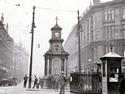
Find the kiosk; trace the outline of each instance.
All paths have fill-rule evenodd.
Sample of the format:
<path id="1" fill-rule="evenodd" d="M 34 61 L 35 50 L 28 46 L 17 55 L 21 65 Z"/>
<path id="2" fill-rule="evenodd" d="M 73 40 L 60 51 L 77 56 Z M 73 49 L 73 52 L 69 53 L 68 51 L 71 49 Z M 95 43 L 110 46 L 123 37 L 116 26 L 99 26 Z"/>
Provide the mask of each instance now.
<path id="1" fill-rule="evenodd" d="M 102 94 L 119 94 L 119 90 L 118 92 L 119 86 L 119 81 L 121 74 L 121 61 L 123 57 L 113 52 L 110 52 L 100 58 L 102 62 L 101 67 L 102 71 L 101 69 L 102 73 Z"/>

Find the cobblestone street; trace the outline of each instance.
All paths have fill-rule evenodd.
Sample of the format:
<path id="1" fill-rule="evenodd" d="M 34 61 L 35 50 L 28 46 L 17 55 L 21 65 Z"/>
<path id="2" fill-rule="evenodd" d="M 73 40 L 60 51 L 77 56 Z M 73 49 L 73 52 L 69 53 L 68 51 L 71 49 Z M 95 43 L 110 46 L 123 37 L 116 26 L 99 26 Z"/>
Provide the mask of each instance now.
<path id="1" fill-rule="evenodd" d="M 57 91 L 50 89 L 27 89 L 23 88 L 23 86 L 24 85 L 20 84 L 16 86 L 11 86 L 7 87 L 9 86 L 4 87 L 0 87 L 0 94 L 59 94 L 59 91 Z M 68 92 L 67 90 L 65 94 L 70 94 L 69 90 Z"/>

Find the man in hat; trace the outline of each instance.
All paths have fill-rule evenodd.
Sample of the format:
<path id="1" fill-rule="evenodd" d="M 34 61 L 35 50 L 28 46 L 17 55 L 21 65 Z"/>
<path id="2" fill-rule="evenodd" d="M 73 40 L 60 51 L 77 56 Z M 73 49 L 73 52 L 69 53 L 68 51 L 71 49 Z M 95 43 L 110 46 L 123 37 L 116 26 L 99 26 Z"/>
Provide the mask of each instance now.
<path id="1" fill-rule="evenodd" d="M 125 94 L 125 74 L 122 74 L 121 80 L 120 83 L 119 93 L 121 94 Z"/>
<path id="2" fill-rule="evenodd" d="M 26 74 L 25 73 L 24 80 L 24 88 L 26 88 L 27 82 L 27 78 L 28 78 Z"/>
<path id="3" fill-rule="evenodd" d="M 65 87 L 66 79 L 64 75 L 64 71 L 62 71 L 60 77 L 60 94 L 65 94 Z"/>

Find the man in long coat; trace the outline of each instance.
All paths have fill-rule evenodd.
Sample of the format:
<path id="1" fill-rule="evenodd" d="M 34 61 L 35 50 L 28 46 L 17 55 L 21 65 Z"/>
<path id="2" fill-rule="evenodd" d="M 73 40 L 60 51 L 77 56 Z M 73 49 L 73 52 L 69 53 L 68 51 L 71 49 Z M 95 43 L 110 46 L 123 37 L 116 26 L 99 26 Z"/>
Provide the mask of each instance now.
<path id="1" fill-rule="evenodd" d="M 122 78 L 121 78 L 119 91 L 120 94 L 125 94 L 125 73 Z"/>
<path id="2" fill-rule="evenodd" d="M 27 78 L 28 78 L 26 74 L 25 73 L 24 80 L 24 88 L 26 88 L 27 82 Z"/>
<path id="3" fill-rule="evenodd" d="M 60 77 L 60 94 L 65 94 L 65 87 L 66 79 L 64 75 L 64 72 L 62 70 Z"/>

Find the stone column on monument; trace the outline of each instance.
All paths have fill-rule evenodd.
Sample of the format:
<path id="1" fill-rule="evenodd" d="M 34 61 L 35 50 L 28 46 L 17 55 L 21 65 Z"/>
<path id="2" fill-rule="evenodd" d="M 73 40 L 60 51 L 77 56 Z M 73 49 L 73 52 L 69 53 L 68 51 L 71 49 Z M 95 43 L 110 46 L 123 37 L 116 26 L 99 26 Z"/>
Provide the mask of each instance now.
<path id="1" fill-rule="evenodd" d="M 61 71 L 65 71 L 64 67 L 65 61 L 64 57 L 63 59 L 62 57 L 61 67 Z"/>
<path id="2" fill-rule="evenodd" d="M 52 59 L 50 57 L 49 62 L 49 74 L 53 73 L 52 72 L 52 61 L 51 63 Z"/>
<path id="3" fill-rule="evenodd" d="M 45 65 L 44 72 L 44 76 L 47 76 L 47 59 L 45 57 L 45 63 L 44 67 Z"/>
<path id="4" fill-rule="evenodd" d="M 68 58 L 66 58 L 65 61 L 65 67 L 66 71 L 65 69 L 66 73 L 66 76 L 68 76 L 68 67 L 67 62 L 68 64 Z"/>
<path id="5" fill-rule="evenodd" d="M 49 65 L 50 67 L 49 59 L 47 59 L 47 76 L 49 76 Z"/>

